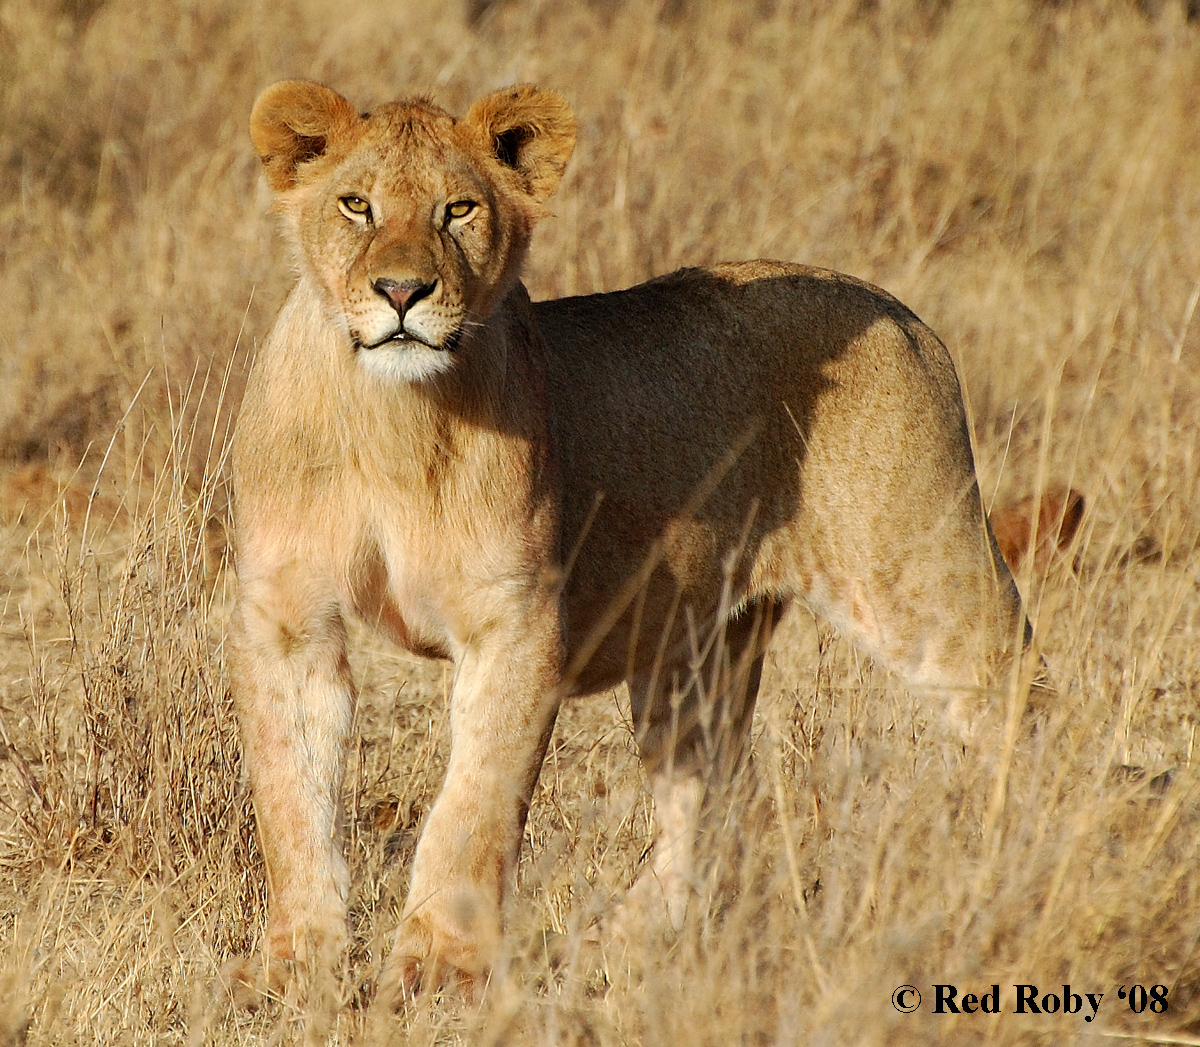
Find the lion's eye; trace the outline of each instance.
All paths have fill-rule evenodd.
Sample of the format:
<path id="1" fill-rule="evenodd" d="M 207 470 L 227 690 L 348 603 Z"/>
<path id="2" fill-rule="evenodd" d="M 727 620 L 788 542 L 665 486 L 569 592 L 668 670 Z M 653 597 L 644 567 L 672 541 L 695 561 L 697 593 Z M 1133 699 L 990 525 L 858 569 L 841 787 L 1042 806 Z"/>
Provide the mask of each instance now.
<path id="1" fill-rule="evenodd" d="M 359 196 L 350 195 L 339 198 L 338 203 L 339 208 L 344 215 L 354 221 L 363 222 L 370 222 L 372 217 L 370 204 Z"/>
<path id="2" fill-rule="evenodd" d="M 455 219 L 460 219 L 465 217 L 471 213 L 477 206 L 475 202 L 467 200 L 460 200 L 451 203 L 446 207 L 446 212 L 449 217 Z"/>

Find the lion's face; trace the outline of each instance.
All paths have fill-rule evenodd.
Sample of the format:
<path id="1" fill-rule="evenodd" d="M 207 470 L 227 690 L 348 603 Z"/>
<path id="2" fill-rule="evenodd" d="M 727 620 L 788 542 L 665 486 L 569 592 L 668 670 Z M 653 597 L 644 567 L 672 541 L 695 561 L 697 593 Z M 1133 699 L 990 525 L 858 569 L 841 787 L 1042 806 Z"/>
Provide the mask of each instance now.
<path id="1" fill-rule="evenodd" d="M 541 203 L 554 191 L 574 143 L 574 119 L 560 95 L 527 87 L 506 89 L 477 102 L 461 122 L 424 100 L 388 104 L 362 117 L 338 94 L 315 84 L 287 81 L 263 92 L 252 113 L 252 133 L 302 268 L 316 280 L 331 319 L 362 366 L 393 380 L 421 381 L 453 366 L 455 349 L 469 349 L 471 327 L 483 323 L 516 280 Z"/>

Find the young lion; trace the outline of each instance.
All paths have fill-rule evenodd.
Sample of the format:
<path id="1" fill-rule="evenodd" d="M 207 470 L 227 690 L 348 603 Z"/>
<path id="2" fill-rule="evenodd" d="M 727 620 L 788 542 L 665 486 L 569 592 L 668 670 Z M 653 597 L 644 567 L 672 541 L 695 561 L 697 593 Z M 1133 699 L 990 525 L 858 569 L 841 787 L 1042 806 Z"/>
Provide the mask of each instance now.
<path id="1" fill-rule="evenodd" d="M 793 596 L 805 601 L 913 687 L 947 702 L 952 717 L 969 722 L 974 700 L 1008 671 L 1025 627 L 1019 596 L 982 510 L 958 382 L 944 345 L 907 309 L 880 289 L 829 271 L 765 261 L 683 270 L 621 292 L 532 304 L 518 278 L 532 230 L 574 149 L 574 116 L 559 94 L 523 85 L 486 96 L 458 121 L 423 98 L 389 104 L 362 116 L 336 92 L 309 82 L 279 82 L 256 102 L 250 124 L 299 277 L 256 363 L 239 420 L 234 459 L 239 595 L 231 637 L 236 699 L 271 893 L 267 960 L 284 960 L 344 945 L 348 875 L 339 833 L 339 790 L 354 696 L 343 616 L 354 613 L 411 651 L 454 661 L 449 769 L 416 850 L 407 902 L 379 993 L 394 1003 L 434 964 L 476 977 L 488 969 L 533 787 L 562 697 L 628 683 L 639 744 L 655 798 L 662 845 L 628 904 L 655 906 L 678 925 L 690 891 L 692 837 L 704 798 L 739 766 L 771 626 Z M 260 981 L 270 975 L 248 960 L 238 977 Z"/>

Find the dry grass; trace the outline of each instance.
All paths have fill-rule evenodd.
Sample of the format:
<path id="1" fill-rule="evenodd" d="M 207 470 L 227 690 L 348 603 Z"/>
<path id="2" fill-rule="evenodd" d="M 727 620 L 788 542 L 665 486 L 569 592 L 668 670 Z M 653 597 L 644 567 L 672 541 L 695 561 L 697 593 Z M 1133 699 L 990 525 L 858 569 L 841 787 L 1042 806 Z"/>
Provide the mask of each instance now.
<path id="1" fill-rule="evenodd" d="M 410 2 L 236 4 L 230 0 L 0 0 L 0 451 L 0 608 L 0 1044 L 372 1042 L 558 1044 L 1096 1042 L 1114 1034 L 1200 1043 L 1200 780 L 1192 760 L 1200 682 L 1200 595 L 1197 591 L 1200 255 L 1200 32 L 1177 3 L 874 0 L 553 4 L 531 0 L 459 7 Z M 1078 570 L 1021 579 L 1060 692 L 1047 726 L 1013 750 L 998 702 L 992 743 L 964 751 L 943 736 L 934 715 L 797 612 L 775 641 L 755 735 L 757 774 L 712 850 L 717 890 L 679 938 L 597 955 L 581 934 L 631 880 L 648 844 L 649 814 L 619 695 L 582 700 L 564 711 L 533 807 L 504 959 L 479 1006 L 437 996 L 386 1022 L 360 1006 L 393 927 L 420 818 L 435 794 L 445 758 L 445 671 L 359 639 L 356 669 L 364 692 L 347 786 L 355 939 L 339 1001 L 301 991 L 253 1016 L 228 1014 L 217 971 L 262 932 L 263 883 L 224 674 L 222 643 L 232 581 L 224 553 L 222 447 L 244 369 L 288 283 L 244 127 L 255 92 L 285 74 L 322 79 L 364 104 L 425 90 L 453 109 L 503 82 L 534 80 L 565 91 L 580 114 L 580 147 L 528 269 L 535 297 L 618 287 L 683 264 L 762 255 L 831 265 L 889 287 L 943 335 L 957 359 L 973 418 L 985 497 L 1013 498 L 1065 479 L 1089 496 Z M 1013 1014 L 1013 983 L 1105 993 L 1099 1017 Z M 937 982 L 979 992 L 999 982 L 1007 1014 L 952 1017 L 929 1013 Z M 1136 1016 L 1114 993 L 1132 983 L 1169 985 L 1169 1012 Z M 915 983 L 927 997 L 915 1015 L 892 1010 L 891 990 Z"/>

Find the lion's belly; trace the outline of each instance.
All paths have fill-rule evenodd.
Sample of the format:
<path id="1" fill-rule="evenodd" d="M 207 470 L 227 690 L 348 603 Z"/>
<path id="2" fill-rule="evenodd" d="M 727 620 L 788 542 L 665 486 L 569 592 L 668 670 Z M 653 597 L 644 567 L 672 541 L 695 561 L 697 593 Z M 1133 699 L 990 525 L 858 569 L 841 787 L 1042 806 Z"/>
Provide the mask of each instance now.
<path id="1" fill-rule="evenodd" d="M 595 515 L 592 526 L 581 541 L 563 592 L 569 681 L 575 691 L 590 694 L 656 668 L 668 673 L 685 667 L 694 642 L 703 643 L 714 623 L 743 601 L 751 584 L 752 564 L 749 556 L 728 558 L 727 535 L 710 520 L 636 511 L 618 498 L 608 498 Z"/>

